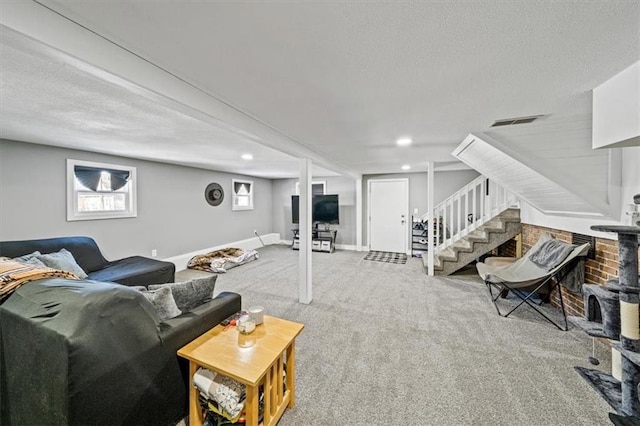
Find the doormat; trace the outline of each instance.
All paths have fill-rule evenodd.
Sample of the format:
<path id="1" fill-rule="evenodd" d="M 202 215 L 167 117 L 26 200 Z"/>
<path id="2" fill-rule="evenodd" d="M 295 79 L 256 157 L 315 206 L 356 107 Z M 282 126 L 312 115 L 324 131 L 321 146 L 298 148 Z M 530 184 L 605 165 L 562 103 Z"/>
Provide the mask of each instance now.
<path id="1" fill-rule="evenodd" d="M 365 256 L 364 260 L 377 261 L 391 263 L 401 264 L 405 264 L 407 260 L 407 255 L 402 253 L 387 252 L 375 251 L 371 251 Z"/>

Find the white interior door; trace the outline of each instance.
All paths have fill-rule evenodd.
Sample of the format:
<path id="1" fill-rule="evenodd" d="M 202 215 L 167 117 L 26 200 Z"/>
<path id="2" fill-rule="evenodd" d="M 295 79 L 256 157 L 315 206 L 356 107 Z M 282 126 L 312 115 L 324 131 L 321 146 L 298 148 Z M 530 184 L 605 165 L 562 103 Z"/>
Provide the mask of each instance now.
<path id="1" fill-rule="evenodd" d="M 389 179 L 387 180 L 369 180 L 369 249 L 373 251 L 379 251 L 403 253 L 407 253 L 408 247 L 408 179 Z"/>

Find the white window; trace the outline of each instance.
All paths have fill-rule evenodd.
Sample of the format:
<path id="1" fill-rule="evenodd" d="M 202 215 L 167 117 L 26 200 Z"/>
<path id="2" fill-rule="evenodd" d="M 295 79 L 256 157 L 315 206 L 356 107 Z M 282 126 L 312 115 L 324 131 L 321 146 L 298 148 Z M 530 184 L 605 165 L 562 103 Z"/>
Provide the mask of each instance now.
<path id="1" fill-rule="evenodd" d="M 311 189 L 312 195 L 325 195 L 326 191 L 326 181 L 313 181 L 312 184 Z M 293 195 L 299 195 L 300 193 L 300 183 L 298 180 L 295 185 L 295 194 Z"/>
<path id="2" fill-rule="evenodd" d="M 253 181 L 248 181 L 242 180 L 232 179 L 232 210 L 253 210 Z"/>
<path id="3" fill-rule="evenodd" d="M 136 168 L 132 167 L 67 159 L 67 221 L 137 217 L 136 195 Z"/>

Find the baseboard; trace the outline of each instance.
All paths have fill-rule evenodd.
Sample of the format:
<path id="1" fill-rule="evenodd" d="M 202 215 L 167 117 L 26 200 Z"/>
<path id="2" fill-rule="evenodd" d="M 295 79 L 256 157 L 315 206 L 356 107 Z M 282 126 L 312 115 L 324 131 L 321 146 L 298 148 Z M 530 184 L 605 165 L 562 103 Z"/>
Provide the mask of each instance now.
<path id="1" fill-rule="evenodd" d="M 174 263 L 176 266 L 176 270 L 185 270 L 189 260 L 194 256 L 229 247 L 244 249 L 256 249 L 262 247 L 263 245 L 258 237 L 254 237 L 248 239 L 232 242 L 222 245 L 207 248 L 184 254 L 163 259 L 165 261 Z M 270 234 L 266 234 L 261 236 L 264 245 L 280 244 L 280 233 L 272 233 Z"/>
<path id="2" fill-rule="evenodd" d="M 335 245 L 336 249 L 352 251 L 359 251 L 356 245 L 349 245 L 341 244 L 337 244 Z"/>

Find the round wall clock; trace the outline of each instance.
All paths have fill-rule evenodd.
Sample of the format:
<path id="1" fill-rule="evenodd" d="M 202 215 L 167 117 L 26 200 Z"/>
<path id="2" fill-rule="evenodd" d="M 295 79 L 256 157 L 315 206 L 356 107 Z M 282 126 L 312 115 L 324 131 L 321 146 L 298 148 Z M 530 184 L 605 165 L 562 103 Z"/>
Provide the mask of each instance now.
<path id="1" fill-rule="evenodd" d="M 224 192 L 222 187 L 217 183 L 210 183 L 205 190 L 205 201 L 212 206 L 217 206 L 221 204 L 224 198 Z"/>

